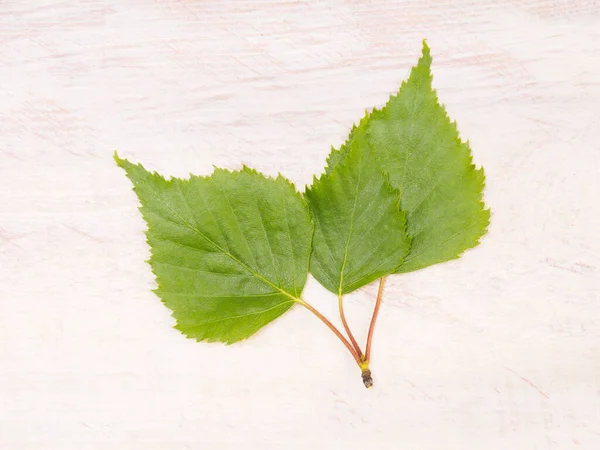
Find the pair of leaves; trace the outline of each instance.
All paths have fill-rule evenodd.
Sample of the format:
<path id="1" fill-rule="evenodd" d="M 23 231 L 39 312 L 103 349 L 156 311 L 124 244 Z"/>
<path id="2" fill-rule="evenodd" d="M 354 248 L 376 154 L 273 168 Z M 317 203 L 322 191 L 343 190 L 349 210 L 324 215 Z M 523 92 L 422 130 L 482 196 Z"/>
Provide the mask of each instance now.
<path id="1" fill-rule="evenodd" d="M 431 64 L 432 60 L 428 46 L 424 42 L 422 56 L 416 66 L 412 68 L 409 79 L 402 83 L 399 93 L 391 98 L 383 108 L 366 115 L 353 129 L 347 143 L 339 150 L 333 150 L 328 159 L 327 173 L 333 173 L 339 165 L 343 165 L 351 152 L 352 142 L 357 139 L 366 139 L 376 151 L 377 163 L 381 171 L 388 174 L 390 184 L 399 191 L 402 210 L 406 212 L 408 234 L 411 238 L 410 253 L 394 273 L 403 273 L 421 269 L 434 264 L 458 258 L 464 251 L 477 245 L 480 237 L 484 235 L 489 224 L 490 212 L 483 207 L 482 196 L 485 180 L 483 169 L 475 169 L 468 143 L 461 142 L 455 122 L 450 121 L 444 107 L 439 104 L 436 93 L 432 86 Z"/>
<path id="2" fill-rule="evenodd" d="M 233 172 L 218 169 L 210 176 L 168 180 L 116 156 L 117 163 L 126 170 L 142 205 L 140 209 L 148 225 L 147 237 L 151 248 L 150 262 L 158 283 L 157 294 L 172 311 L 181 332 L 195 339 L 232 343 L 248 337 L 298 303 L 309 271 L 330 291 L 341 296 L 390 273 L 407 272 L 458 257 L 465 250 L 476 245 L 489 223 L 489 213 L 480 202 L 485 179 L 482 170 L 474 170 L 468 145 L 460 140 L 455 124 L 450 122 L 432 87 L 430 49 L 424 44 L 423 55 L 396 96 L 392 96 L 386 106 L 365 116 L 341 148 L 330 153 L 325 173 L 306 190 L 303 198 L 284 177 L 268 178 L 248 168 Z"/>

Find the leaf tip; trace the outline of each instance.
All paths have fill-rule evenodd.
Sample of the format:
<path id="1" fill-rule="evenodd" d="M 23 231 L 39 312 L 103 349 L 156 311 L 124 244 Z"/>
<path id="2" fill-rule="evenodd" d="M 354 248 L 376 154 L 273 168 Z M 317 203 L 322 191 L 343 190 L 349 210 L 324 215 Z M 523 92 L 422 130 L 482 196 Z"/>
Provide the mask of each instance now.
<path id="1" fill-rule="evenodd" d="M 115 150 L 113 154 L 113 158 L 116 163 L 119 167 L 123 167 L 123 166 L 126 161 L 126 160 L 119 157 L 117 150 Z"/>
<path id="2" fill-rule="evenodd" d="M 425 39 L 423 40 L 422 51 L 422 55 L 419 59 L 418 64 L 418 66 L 421 66 L 429 68 L 431 66 L 432 60 L 430 48 L 427 43 Z"/>

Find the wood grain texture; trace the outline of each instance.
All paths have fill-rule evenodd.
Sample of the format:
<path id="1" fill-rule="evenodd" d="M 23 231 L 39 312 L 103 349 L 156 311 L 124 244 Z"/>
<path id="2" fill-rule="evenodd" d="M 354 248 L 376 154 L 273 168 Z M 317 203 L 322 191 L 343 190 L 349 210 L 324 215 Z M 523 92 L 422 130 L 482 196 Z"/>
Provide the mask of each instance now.
<path id="1" fill-rule="evenodd" d="M 29 0 L 0 2 L 0 448 L 4 450 L 59 449 L 164 450 L 203 449 L 443 449 L 530 450 L 600 449 L 600 201 L 600 4 L 596 1 L 349 1 L 55 1 Z M 165 174 L 210 173 L 213 165 L 237 169 L 243 162 L 269 174 L 284 173 L 301 188 L 322 170 L 330 145 L 339 145 L 366 108 L 383 104 L 418 58 L 422 38 L 429 39 L 437 92 L 488 175 L 486 199 L 493 212 L 491 228 L 482 245 L 459 260 L 389 279 L 373 348 L 375 389 L 364 390 L 354 363 L 330 332 L 302 309 L 295 309 L 248 341 L 230 347 L 192 342 L 171 328 L 174 319 L 151 292 L 154 282 L 145 260 L 149 255 L 134 192 L 111 158 L 113 151 Z M 363 341 L 377 286 L 368 286 L 347 299 L 347 315 Z M 336 299 L 310 279 L 305 295 L 334 319 Z"/>

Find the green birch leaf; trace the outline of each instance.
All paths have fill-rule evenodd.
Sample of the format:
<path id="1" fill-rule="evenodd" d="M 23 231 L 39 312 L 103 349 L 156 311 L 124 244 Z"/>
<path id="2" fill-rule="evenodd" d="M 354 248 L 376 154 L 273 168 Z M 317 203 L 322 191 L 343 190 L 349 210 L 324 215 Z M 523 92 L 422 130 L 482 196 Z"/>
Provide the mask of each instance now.
<path id="1" fill-rule="evenodd" d="M 483 169 L 476 169 L 472 162 L 471 150 L 468 144 L 460 139 L 455 122 L 450 121 L 432 86 L 432 76 L 430 68 L 432 60 L 428 46 L 424 41 L 422 56 L 416 66 L 412 68 L 409 79 L 402 83 L 399 93 L 391 98 L 383 108 L 366 115 L 357 126 L 353 127 L 347 142 L 338 150 L 333 150 L 328 158 L 326 173 L 331 173 L 347 158 L 353 141 L 358 138 L 368 140 L 376 153 L 379 166 L 388 173 L 390 183 L 400 191 L 402 207 L 407 216 L 407 230 L 412 239 L 410 253 L 395 273 L 410 272 L 438 263 L 457 258 L 466 250 L 477 245 L 480 237 L 486 234 L 490 213 L 481 200 L 485 181 Z"/>
<path id="2" fill-rule="evenodd" d="M 140 165 L 135 165 L 115 155 L 115 160 L 126 172 L 141 203 L 141 212 L 148 226 L 147 240 L 151 248 L 150 263 L 158 284 L 157 294 L 177 320 L 176 328 L 188 337 L 203 340 L 231 343 L 247 338 L 288 310 L 300 295 L 307 277 L 313 229 L 306 204 L 292 184 L 281 176 L 272 179 L 246 167 L 234 172 L 218 169 L 209 177 L 192 176 L 188 179 L 171 178 L 167 180 L 158 174 L 148 172 Z"/>
<path id="3" fill-rule="evenodd" d="M 317 280 L 329 290 L 339 295 L 348 293 L 384 275 L 393 273 L 409 251 L 410 241 L 405 232 L 406 217 L 399 207 L 399 192 L 391 187 L 378 165 L 372 163 L 373 154 L 367 141 L 360 136 L 350 142 L 351 150 L 343 163 L 317 180 L 304 192 L 315 224 L 310 270 Z"/>

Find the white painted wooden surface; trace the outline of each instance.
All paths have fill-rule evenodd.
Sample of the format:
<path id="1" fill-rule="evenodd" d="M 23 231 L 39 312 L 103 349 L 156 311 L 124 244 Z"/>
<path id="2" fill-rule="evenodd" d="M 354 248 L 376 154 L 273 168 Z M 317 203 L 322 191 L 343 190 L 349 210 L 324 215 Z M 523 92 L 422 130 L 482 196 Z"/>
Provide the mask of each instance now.
<path id="1" fill-rule="evenodd" d="M 226 1 L 60 1 L 22 0 L 0 2 L 0 448 L 4 450 L 45 449 L 177 450 L 182 449 L 512 449 L 600 449 L 600 121 L 600 4 L 596 1 Z M 306 311 L 297 308 L 249 340 L 231 347 L 191 342 L 172 329 L 170 315 L 154 295 L 142 220 L 129 182 L 111 160 L 113 151 L 168 175 L 208 174 L 214 165 L 237 168 L 244 162 L 272 175 L 281 171 L 301 187 L 321 170 L 330 145 L 339 145 L 365 108 L 383 104 L 418 58 L 422 38 L 427 38 L 434 55 L 435 86 L 489 177 L 486 198 L 493 211 L 492 226 L 482 245 L 458 261 L 390 279 L 375 340 L 373 368 L 376 388 L 365 391 L 352 359 L 328 331 Z M 369 287 L 347 299 L 353 326 L 366 330 L 376 288 Z M 335 318 L 335 300 L 311 279 L 305 296 Z"/>

